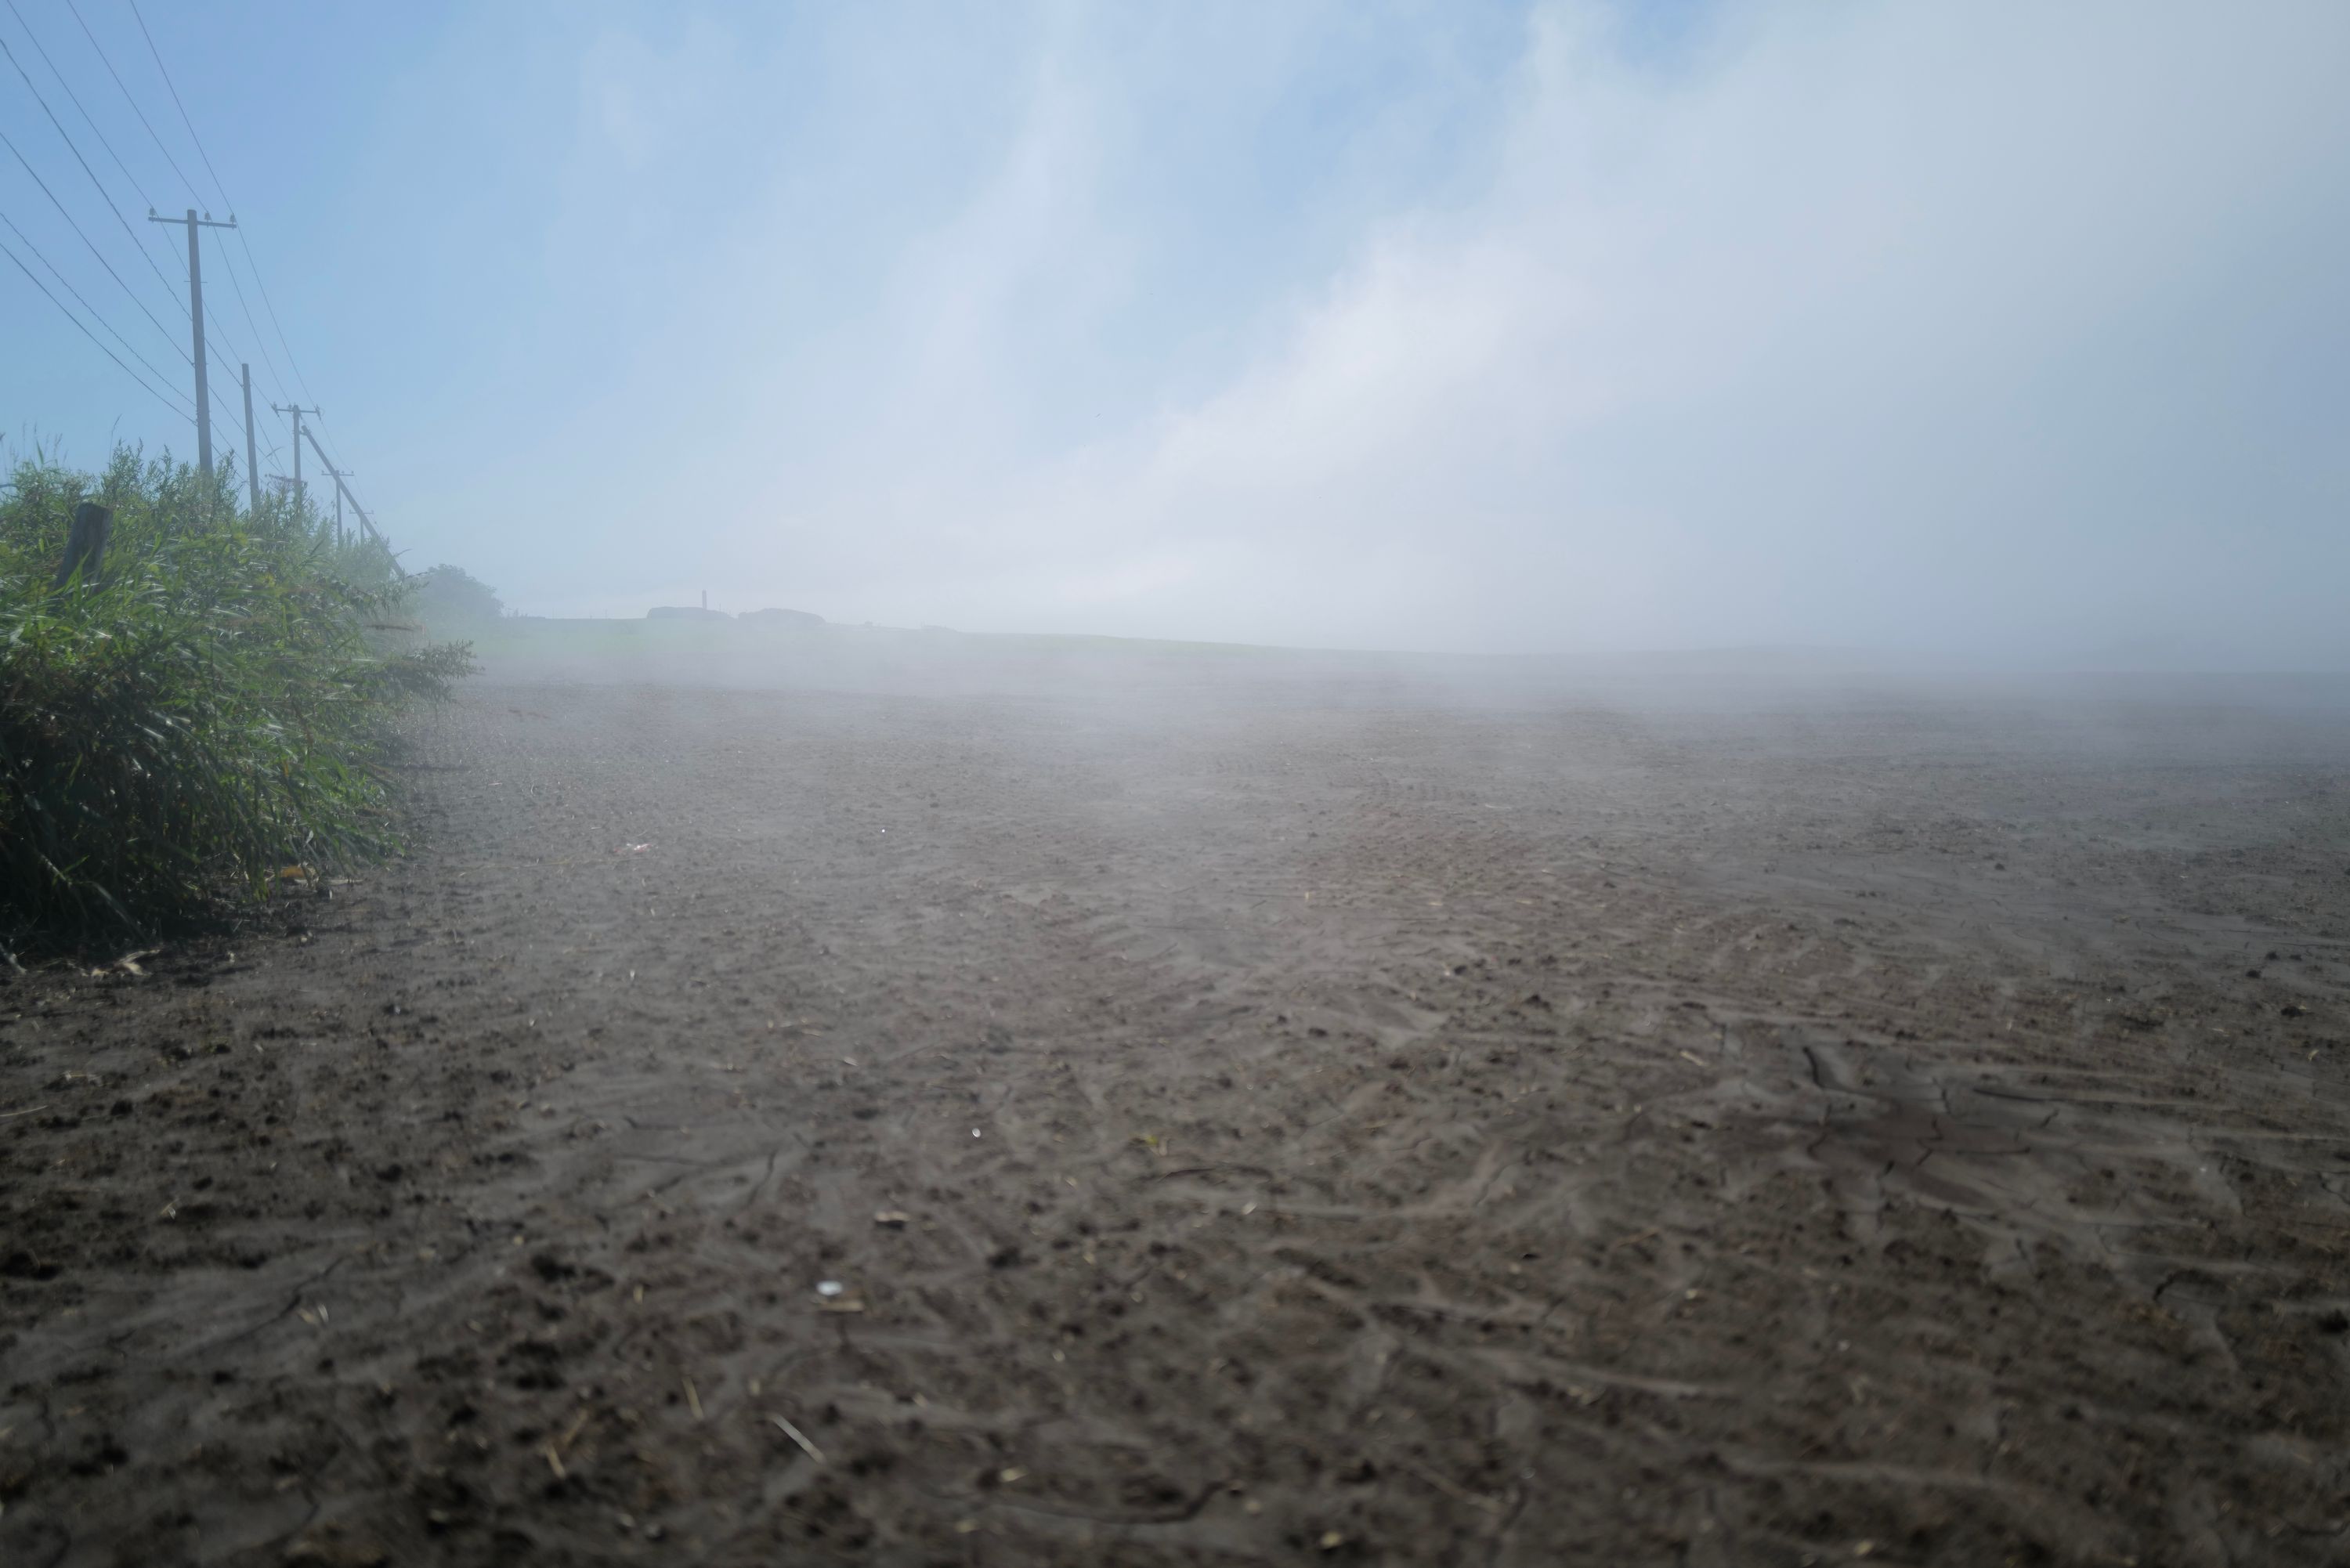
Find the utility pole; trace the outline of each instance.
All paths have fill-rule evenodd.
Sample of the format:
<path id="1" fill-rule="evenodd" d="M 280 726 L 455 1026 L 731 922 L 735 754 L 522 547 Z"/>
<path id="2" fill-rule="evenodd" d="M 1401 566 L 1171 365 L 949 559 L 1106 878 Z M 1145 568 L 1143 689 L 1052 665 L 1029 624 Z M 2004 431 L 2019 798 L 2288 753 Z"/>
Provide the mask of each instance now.
<path id="1" fill-rule="evenodd" d="M 250 514 L 257 517 L 259 510 L 259 476 L 255 443 L 255 419 L 253 410 L 249 363 L 241 366 Z"/>
<path id="2" fill-rule="evenodd" d="M 347 500 L 369 535 L 381 542 L 382 537 L 363 508 L 343 481 L 345 472 L 335 469 L 323 448 L 318 444 L 314 432 L 306 429 L 301 433 L 311 441 L 313 450 L 321 463 L 335 479 L 338 501 Z M 398 568 L 396 560 L 395 566 L 405 576 L 404 568 Z"/>
<path id="3" fill-rule="evenodd" d="M 335 537 L 338 547 L 341 547 L 344 542 L 343 499 L 345 494 L 340 481 L 352 475 L 353 471 L 338 470 L 328 463 L 326 471 L 337 481 L 335 495 Z"/>
<path id="4" fill-rule="evenodd" d="M 235 228 L 234 217 L 224 223 L 199 217 L 196 209 L 186 209 L 184 219 L 162 219 L 151 208 L 150 222 L 171 223 L 185 223 L 187 232 L 189 286 L 200 472 L 207 481 L 212 475 L 212 446 L 201 273 L 199 234 L 200 227 Z"/>
<path id="5" fill-rule="evenodd" d="M 303 491 L 301 473 L 301 443 L 304 431 L 301 421 L 305 413 L 318 417 L 320 410 L 317 408 L 305 409 L 298 405 L 282 406 L 272 404 L 273 410 L 290 415 L 292 423 L 293 480 L 297 495 Z"/>

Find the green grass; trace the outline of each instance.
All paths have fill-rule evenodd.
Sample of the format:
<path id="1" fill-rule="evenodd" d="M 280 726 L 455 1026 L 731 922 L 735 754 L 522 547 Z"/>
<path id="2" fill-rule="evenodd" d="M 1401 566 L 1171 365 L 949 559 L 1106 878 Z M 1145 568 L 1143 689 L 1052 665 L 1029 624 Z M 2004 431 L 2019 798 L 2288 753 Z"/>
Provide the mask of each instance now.
<path id="1" fill-rule="evenodd" d="M 463 644 L 425 645 L 398 620 L 404 587 L 390 554 L 377 543 L 337 546 L 311 507 L 272 497 L 255 514 L 237 504 L 241 484 L 224 470 L 208 483 L 187 465 L 119 449 L 102 474 L 70 472 L 43 453 L 17 462 L 0 489 L 0 936 L 78 944 L 151 933 L 221 909 L 225 900 L 263 898 L 285 867 L 342 868 L 390 852 L 399 835 L 383 761 L 400 713 L 441 694 L 471 666 Z M 100 576 L 51 587 L 75 504 L 88 498 L 116 509 Z"/>

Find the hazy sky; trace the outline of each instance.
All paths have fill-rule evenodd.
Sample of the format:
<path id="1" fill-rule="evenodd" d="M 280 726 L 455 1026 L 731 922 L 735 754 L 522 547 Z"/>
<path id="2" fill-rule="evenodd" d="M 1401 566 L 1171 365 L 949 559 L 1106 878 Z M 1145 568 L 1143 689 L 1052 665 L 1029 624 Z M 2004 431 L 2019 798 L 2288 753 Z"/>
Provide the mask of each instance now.
<path id="1" fill-rule="evenodd" d="M 2265 664 L 2350 664 L 2350 9 L 2339 0 L 1724 4 L 764 5 L 141 3 L 340 452 L 412 565 L 458 561 L 531 612 L 629 614 L 708 588 L 716 607 L 797 606 L 837 619 L 1337 645 L 1514 650 L 1793 643 L 1951 649 L 2064 659 L 2127 643 Z M 192 431 L 112 366 L 0 258 L 0 378 L 10 451 L 36 431 L 92 460 L 114 434 L 191 452 Z M 5 37 L 131 218 L 191 200 L 61 0 L 13 0 Z M 0 125 L 167 326 L 174 307 L 4 59 Z M 157 367 L 186 369 L 2 149 L 0 209 Z M 124 0 L 74 0 L 171 151 L 218 207 Z M 244 254 L 208 238 L 213 306 L 271 402 L 279 392 L 223 269 Z M 28 44 L 28 25 L 146 192 L 135 196 Z"/>

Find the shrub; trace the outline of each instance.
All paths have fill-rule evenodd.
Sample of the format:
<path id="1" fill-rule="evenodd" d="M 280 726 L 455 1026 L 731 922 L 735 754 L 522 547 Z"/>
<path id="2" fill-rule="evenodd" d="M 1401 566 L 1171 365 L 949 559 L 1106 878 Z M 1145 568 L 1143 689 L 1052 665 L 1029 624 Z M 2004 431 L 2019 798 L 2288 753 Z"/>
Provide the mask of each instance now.
<path id="1" fill-rule="evenodd" d="M 494 590 L 456 566 L 442 563 L 415 576 L 407 608 L 428 628 L 468 629 L 496 622 L 504 607 Z"/>
<path id="2" fill-rule="evenodd" d="M 73 941 L 147 933 L 217 907 L 227 895 L 260 898 L 287 866 L 333 869 L 386 853 L 398 840 L 382 761 L 397 714 L 419 699 L 441 696 L 471 665 L 464 644 L 419 646 L 390 623 L 403 589 L 395 561 L 379 543 L 337 546 L 310 506 L 273 496 L 254 514 L 236 506 L 234 477 L 224 469 L 208 483 L 187 465 L 120 448 L 103 475 L 71 472 L 43 453 L 17 462 L 0 493 L 0 922 Z M 51 587 L 75 504 L 96 499 L 115 510 L 99 577 Z"/>

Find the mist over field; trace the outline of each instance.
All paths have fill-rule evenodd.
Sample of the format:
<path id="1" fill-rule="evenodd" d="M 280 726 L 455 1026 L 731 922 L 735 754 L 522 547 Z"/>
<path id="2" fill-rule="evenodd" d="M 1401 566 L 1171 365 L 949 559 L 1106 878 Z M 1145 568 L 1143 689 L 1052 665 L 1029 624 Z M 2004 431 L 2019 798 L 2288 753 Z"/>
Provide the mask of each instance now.
<path id="1" fill-rule="evenodd" d="M 2090 1563 L 2341 1568 L 2350 1516 L 2350 15 L 2342 0 L 1345 0 L 939 3 L 7 0 L 0 15 L 0 1566 L 960 1564 L 1053 1568 Z"/>
<path id="2" fill-rule="evenodd" d="M 653 603 L 804 606 L 838 621 L 1459 652 L 1806 646 L 1995 664 L 2343 668 L 2350 374 L 2350 101 L 2339 90 L 2350 13 L 2334 4 L 1591 4 L 493 8 L 275 18 L 292 32 L 255 47 L 331 47 L 381 68 L 287 83 L 308 140 L 230 145 L 249 186 L 294 182 L 307 214 L 280 272 L 338 367 L 338 428 L 366 430 L 363 480 L 418 563 L 460 559 L 525 612 L 635 616 Z M 261 21 L 221 14 L 224 60 Z"/>
<path id="3" fill-rule="evenodd" d="M 651 287 L 626 379 L 636 394 L 688 386 L 720 409 L 639 444 L 636 395 L 577 408 L 564 441 L 609 434 L 612 469 L 561 483 L 509 472 L 514 514 L 557 503 L 588 546 L 547 582 L 528 553 L 503 575 L 545 607 L 633 612 L 646 594 L 810 605 L 839 619 L 1381 648 L 1522 650 L 1797 643 L 1929 649 L 1993 660 L 2085 658 L 2303 666 L 2350 652 L 2331 587 L 2345 567 L 2350 452 L 2336 439 L 2350 358 L 2350 182 L 2343 181 L 2350 13 L 2324 5 L 2077 6 L 1422 9 L 1022 14 L 1019 21 L 844 19 L 816 43 L 861 90 L 781 112 L 756 102 L 795 47 L 718 19 L 582 38 L 573 133 L 581 202 L 627 211 L 608 256 L 557 264 L 579 286 Z M 895 185 L 915 142 L 955 137 L 943 164 L 885 203 L 854 196 L 866 174 Z M 816 236 L 880 262 L 858 278 L 801 259 Z M 648 528 L 650 514 L 705 518 L 706 538 Z M 483 515 L 496 489 L 432 504 Z M 733 181 L 671 178 L 713 159 Z"/>

